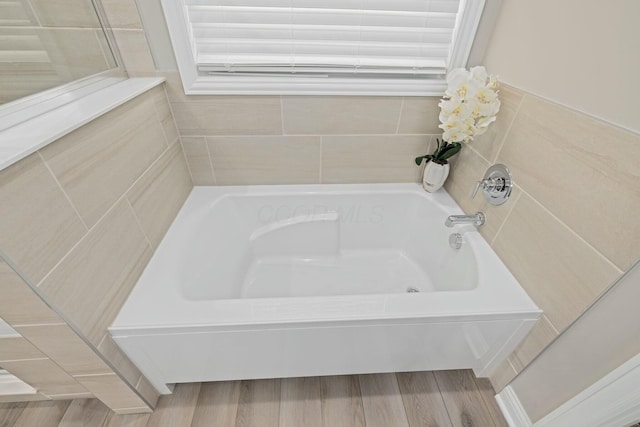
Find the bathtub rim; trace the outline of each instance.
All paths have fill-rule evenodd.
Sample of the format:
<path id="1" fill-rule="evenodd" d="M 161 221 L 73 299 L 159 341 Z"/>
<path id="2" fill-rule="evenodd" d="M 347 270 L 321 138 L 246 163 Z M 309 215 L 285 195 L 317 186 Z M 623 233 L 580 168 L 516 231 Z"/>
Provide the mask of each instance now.
<path id="1" fill-rule="evenodd" d="M 167 332 L 208 330 L 219 328 L 276 325 L 282 327 L 299 324 L 310 325 L 315 323 L 344 322 L 401 321 L 411 319 L 459 319 L 480 317 L 484 320 L 526 318 L 538 318 L 542 312 L 524 291 L 477 230 L 470 227 L 453 227 L 450 232 L 465 230 L 465 236 L 476 252 L 479 274 L 486 274 L 489 269 L 496 277 L 495 283 L 480 279 L 484 285 L 468 290 L 444 291 L 410 294 L 363 294 L 332 296 L 259 298 L 251 299 L 191 300 L 183 298 L 176 302 L 180 294 L 169 290 L 169 297 L 152 307 L 145 315 L 140 316 L 135 306 L 144 307 L 153 296 L 146 298 L 134 289 L 109 329 L 113 336 L 120 335 Z M 416 183 L 396 184 L 323 184 L 251 186 L 195 186 L 183 207 L 203 202 L 198 198 L 217 196 L 210 206 L 229 195 L 251 196 L 260 195 L 269 196 L 353 194 L 372 194 L 399 193 L 416 195 L 434 202 L 443 210 L 443 224 L 446 214 L 462 213 L 461 209 L 444 189 L 436 193 L 427 193 Z M 338 309 L 321 310 L 322 306 L 329 306 L 338 303 Z M 477 249 L 488 249 L 490 253 L 478 253 Z M 283 317 L 283 307 L 291 311 Z M 176 308 L 182 312 L 175 316 Z M 182 209 L 175 221 L 183 214 Z M 131 302 L 132 297 L 140 301 Z"/>
<path id="2" fill-rule="evenodd" d="M 112 336 L 141 335 L 147 334 L 237 330 L 253 330 L 258 329 L 360 325 L 369 325 L 377 322 L 398 323 L 454 322 L 476 320 L 482 321 L 532 319 L 538 319 L 544 312 L 533 303 L 515 304 L 505 310 L 503 304 L 485 304 L 482 308 L 478 308 L 483 302 L 466 294 L 470 291 L 460 291 L 465 296 L 451 295 L 458 291 L 440 292 L 445 298 L 434 298 L 432 294 L 424 294 L 418 298 L 413 294 L 369 294 L 367 300 L 376 300 L 383 305 L 390 302 L 398 304 L 393 311 L 387 312 L 380 311 L 379 305 L 368 311 L 355 307 L 359 314 L 345 314 L 344 310 L 339 313 L 322 313 L 317 311 L 312 315 L 302 309 L 295 314 L 288 313 L 284 316 L 280 307 L 272 304 L 281 302 L 290 307 L 297 304 L 307 302 L 323 306 L 338 300 L 348 300 L 352 302 L 363 299 L 361 295 L 311 297 L 297 297 L 219 300 L 211 305 L 211 301 L 202 301 L 199 308 L 210 313 L 216 309 L 215 305 L 227 305 L 232 310 L 239 305 L 248 310 L 244 312 L 236 312 L 236 317 L 222 315 L 217 318 L 210 316 L 199 316 L 197 312 L 191 310 L 191 316 L 177 321 L 161 322 L 156 321 L 122 322 L 115 321 L 108 329 Z M 255 303 L 272 309 L 254 316 L 248 315 Z M 421 311 L 406 306 L 407 298 L 414 298 L 413 305 L 421 305 Z M 473 307 L 462 307 L 459 303 L 464 303 L 465 298 L 473 300 Z"/>

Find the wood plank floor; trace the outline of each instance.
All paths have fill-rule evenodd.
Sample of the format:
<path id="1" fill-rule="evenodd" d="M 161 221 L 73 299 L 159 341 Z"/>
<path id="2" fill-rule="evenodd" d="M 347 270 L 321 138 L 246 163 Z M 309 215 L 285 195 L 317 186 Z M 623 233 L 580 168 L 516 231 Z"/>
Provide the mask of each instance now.
<path id="1" fill-rule="evenodd" d="M 116 415 L 96 399 L 0 404 L 0 427 L 297 427 L 508 427 L 493 397 L 493 390 L 488 380 L 475 378 L 470 370 L 447 371 L 320 377 L 182 384 L 176 386 L 173 394 L 161 398 L 153 414 L 133 415 Z"/>

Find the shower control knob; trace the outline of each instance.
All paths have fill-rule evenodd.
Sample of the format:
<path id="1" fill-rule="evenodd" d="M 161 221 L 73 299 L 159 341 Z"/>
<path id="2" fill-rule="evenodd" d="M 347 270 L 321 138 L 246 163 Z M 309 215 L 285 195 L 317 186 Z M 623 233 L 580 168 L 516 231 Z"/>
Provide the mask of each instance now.
<path id="1" fill-rule="evenodd" d="M 490 167 L 481 181 L 477 181 L 471 196 L 472 200 L 476 196 L 477 192 L 481 188 L 486 199 L 492 205 L 497 206 L 506 202 L 510 195 L 513 185 L 513 179 L 510 172 L 507 167 L 501 164 L 497 164 Z"/>

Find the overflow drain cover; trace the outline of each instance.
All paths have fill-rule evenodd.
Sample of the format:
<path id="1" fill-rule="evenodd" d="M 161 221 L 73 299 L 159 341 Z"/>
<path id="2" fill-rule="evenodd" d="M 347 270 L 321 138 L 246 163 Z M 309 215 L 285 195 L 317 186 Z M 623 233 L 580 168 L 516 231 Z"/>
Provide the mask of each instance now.
<path id="1" fill-rule="evenodd" d="M 415 287 L 408 287 L 406 291 L 408 293 L 418 293 L 419 291 L 419 289 Z"/>

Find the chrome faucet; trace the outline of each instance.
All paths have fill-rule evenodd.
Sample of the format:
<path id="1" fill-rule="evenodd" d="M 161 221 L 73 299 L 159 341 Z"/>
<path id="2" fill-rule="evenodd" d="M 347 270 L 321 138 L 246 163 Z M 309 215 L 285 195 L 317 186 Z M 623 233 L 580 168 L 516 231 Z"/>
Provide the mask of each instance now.
<path id="1" fill-rule="evenodd" d="M 447 218 L 445 222 L 445 226 L 450 227 L 460 224 L 471 224 L 477 227 L 482 226 L 485 222 L 485 216 L 483 212 L 478 212 L 472 215 L 451 215 Z"/>

